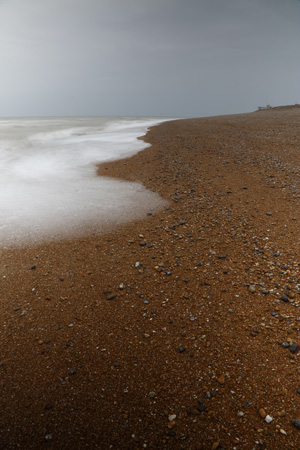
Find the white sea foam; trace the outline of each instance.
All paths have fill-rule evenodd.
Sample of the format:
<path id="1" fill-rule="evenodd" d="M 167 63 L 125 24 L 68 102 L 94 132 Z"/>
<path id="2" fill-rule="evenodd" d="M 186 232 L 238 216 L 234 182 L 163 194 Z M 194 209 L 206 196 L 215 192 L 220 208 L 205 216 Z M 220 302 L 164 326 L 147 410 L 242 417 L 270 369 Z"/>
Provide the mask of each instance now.
<path id="1" fill-rule="evenodd" d="M 162 200 L 159 196 L 148 191 L 138 184 L 119 181 L 97 176 L 96 164 L 109 160 L 122 159 L 145 148 L 149 145 L 136 138 L 143 135 L 149 127 L 165 120 L 144 118 L 53 118 L 27 119 L 0 119 L 0 244 L 19 244 L 29 241 L 39 241 L 44 239 L 63 238 L 75 235 L 88 230 L 99 229 L 103 224 L 118 223 L 144 214 L 150 210 L 161 206 Z"/>

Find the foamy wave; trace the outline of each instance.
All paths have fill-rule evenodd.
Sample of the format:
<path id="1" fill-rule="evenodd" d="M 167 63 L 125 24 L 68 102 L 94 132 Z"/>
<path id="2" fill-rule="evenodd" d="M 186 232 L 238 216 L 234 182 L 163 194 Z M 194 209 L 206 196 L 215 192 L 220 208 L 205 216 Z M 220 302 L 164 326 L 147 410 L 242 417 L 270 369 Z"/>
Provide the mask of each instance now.
<path id="1" fill-rule="evenodd" d="M 0 119 L 1 136 L 0 145 L 0 243 L 11 241 L 18 243 L 23 242 L 31 236 L 30 240 L 39 240 L 55 235 L 62 237 L 76 232 L 83 227 L 90 226 L 100 222 L 117 221 L 123 214 L 132 217 L 160 204 L 160 198 L 148 192 L 139 185 L 98 177 L 96 173 L 96 163 L 123 158 L 144 149 L 148 145 L 136 138 L 145 134 L 147 128 L 162 121 L 161 119 L 99 118 L 51 118 L 49 119 Z"/>

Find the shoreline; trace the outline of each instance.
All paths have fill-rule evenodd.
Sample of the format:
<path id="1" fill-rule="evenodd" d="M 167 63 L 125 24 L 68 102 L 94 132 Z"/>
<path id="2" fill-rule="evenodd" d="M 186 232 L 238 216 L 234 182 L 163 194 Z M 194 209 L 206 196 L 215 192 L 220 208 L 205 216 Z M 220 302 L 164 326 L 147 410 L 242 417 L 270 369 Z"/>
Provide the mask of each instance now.
<path id="1" fill-rule="evenodd" d="M 292 351 L 300 340 L 299 250 L 298 246 L 300 186 L 298 133 L 300 114 L 297 108 L 275 109 L 240 115 L 169 121 L 152 128 L 141 138 L 152 145 L 130 158 L 101 164 L 98 174 L 140 183 L 170 203 L 166 208 L 105 233 L 18 249 L 1 249 L 2 260 L 0 313 L 2 318 L 0 371 L 2 384 L 2 412 L 0 422 L 0 442 L 3 448 L 14 449 L 19 445 L 27 449 L 49 448 L 132 449 L 149 448 L 184 449 L 239 448 L 249 450 L 259 447 L 258 442 L 273 450 L 299 447 L 300 434 L 291 421 L 298 418 L 299 384 L 298 351 Z M 273 419 L 270 424 L 265 422 L 261 408 Z"/>

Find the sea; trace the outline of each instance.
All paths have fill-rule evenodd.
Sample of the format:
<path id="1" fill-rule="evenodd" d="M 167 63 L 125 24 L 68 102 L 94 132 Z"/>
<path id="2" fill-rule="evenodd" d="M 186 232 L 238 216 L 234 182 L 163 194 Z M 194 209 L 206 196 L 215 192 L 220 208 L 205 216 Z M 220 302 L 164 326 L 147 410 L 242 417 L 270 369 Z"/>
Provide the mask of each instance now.
<path id="1" fill-rule="evenodd" d="M 70 238 L 99 231 L 152 213 L 165 203 L 159 195 L 147 190 L 140 184 L 127 182 L 97 175 L 97 164 L 125 158 L 145 149 L 149 145 L 137 138 L 144 135 L 150 127 L 170 119 L 164 118 L 128 117 L 51 117 L 49 118 L 0 118 L 0 246 L 10 246 Z"/>

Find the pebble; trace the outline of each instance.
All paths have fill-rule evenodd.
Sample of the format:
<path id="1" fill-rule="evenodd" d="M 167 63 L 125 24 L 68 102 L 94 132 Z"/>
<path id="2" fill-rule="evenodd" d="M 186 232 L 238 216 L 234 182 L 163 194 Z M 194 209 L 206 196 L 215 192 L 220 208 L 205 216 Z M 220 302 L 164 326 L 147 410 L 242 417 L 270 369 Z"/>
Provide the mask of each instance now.
<path id="1" fill-rule="evenodd" d="M 269 293 L 269 291 L 265 289 L 264 289 L 260 292 L 264 295 L 268 295 Z"/>
<path id="2" fill-rule="evenodd" d="M 107 300 L 111 300 L 115 298 L 116 298 L 117 295 L 114 293 L 111 294 L 107 296 Z"/>
<path id="3" fill-rule="evenodd" d="M 238 417 L 244 417 L 245 413 L 243 411 L 239 411 L 237 414 Z"/>
<path id="4" fill-rule="evenodd" d="M 218 379 L 217 381 L 221 384 L 224 384 L 225 382 L 225 378 L 224 374 L 221 374 Z"/>
<path id="5" fill-rule="evenodd" d="M 294 427 L 300 430 L 300 420 L 298 419 L 292 419 L 292 420 L 291 422 Z"/>
<path id="6" fill-rule="evenodd" d="M 211 450 L 215 450 L 219 447 L 220 443 L 218 442 L 214 442 L 211 448 Z"/>
<path id="7" fill-rule="evenodd" d="M 289 347 L 289 351 L 294 354 L 295 353 L 298 351 L 299 347 L 297 343 L 294 343 Z"/>
<path id="8" fill-rule="evenodd" d="M 182 353 L 186 351 L 186 349 L 183 345 L 179 345 L 178 349 L 180 353 Z"/>
<path id="9" fill-rule="evenodd" d="M 198 405 L 196 409 L 200 412 L 204 412 L 206 409 L 203 403 L 202 399 L 199 399 L 198 401 Z"/>
<path id="10" fill-rule="evenodd" d="M 265 421 L 265 422 L 269 424 L 270 423 L 274 420 L 273 419 L 271 416 L 267 415 L 266 414 Z"/>
<path id="11" fill-rule="evenodd" d="M 252 293 L 256 292 L 256 290 L 255 286 L 251 285 L 249 287 L 249 291 Z"/>
<path id="12" fill-rule="evenodd" d="M 155 398 L 156 397 L 156 393 L 152 391 L 148 393 L 148 397 L 151 398 Z"/>
<path id="13" fill-rule="evenodd" d="M 260 408 L 259 411 L 258 410 L 260 416 L 264 419 L 267 415 L 264 409 L 262 408 Z"/>
<path id="14" fill-rule="evenodd" d="M 172 414 L 168 416 L 168 420 L 171 422 L 175 420 L 177 416 L 175 415 L 177 414 Z"/>
<path id="15" fill-rule="evenodd" d="M 286 296 L 282 296 L 281 299 L 282 301 L 288 303 L 289 302 L 289 298 Z"/>

